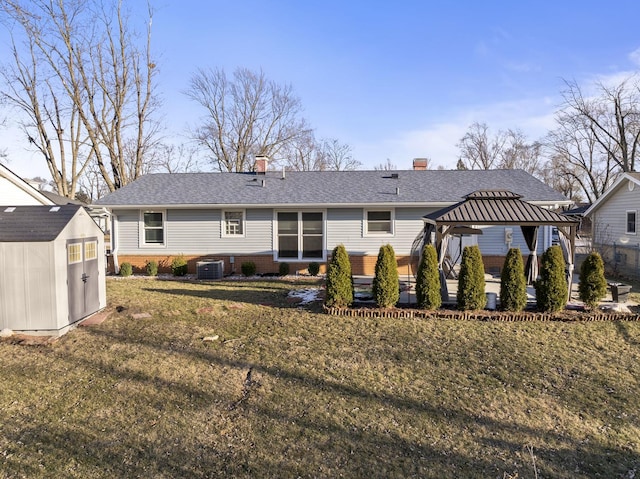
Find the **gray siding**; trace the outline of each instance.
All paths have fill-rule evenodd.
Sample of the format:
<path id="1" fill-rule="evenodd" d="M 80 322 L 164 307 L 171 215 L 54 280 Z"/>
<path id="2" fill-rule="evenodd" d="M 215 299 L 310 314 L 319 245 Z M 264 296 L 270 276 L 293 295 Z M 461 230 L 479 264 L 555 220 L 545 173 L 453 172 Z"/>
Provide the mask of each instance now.
<path id="1" fill-rule="evenodd" d="M 521 231 L 520 226 L 516 225 L 510 226 L 497 225 L 481 229 L 484 233 L 478 237 L 478 245 L 483 255 L 496 256 L 504 256 L 508 251 L 508 247 L 505 241 L 505 228 L 511 228 L 513 235 L 513 240 L 511 244 L 511 248 L 519 248 L 523 254 L 528 254 L 529 250 Z M 545 239 L 548 235 L 548 231 L 550 227 L 541 226 L 538 231 L 538 242 L 537 253 L 540 254 L 545 251 Z"/>
<path id="2" fill-rule="evenodd" d="M 136 210 L 118 210 L 113 212 L 117 217 L 118 224 L 117 229 L 117 233 L 116 246 L 121 253 L 139 253 L 139 221 L 140 213 Z"/>
<path id="3" fill-rule="evenodd" d="M 391 243 L 397 255 L 408 255 L 414 240 L 423 230 L 423 216 L 433 211 L 433 209 L 425 208 L 395 208 L 395 214 L 394 235 L 365 235 L 364 214 L 365 208 L 337 208 L 327 210 L 327 249 L 332 250 L 337 244 L 343 244 L 349 253 L 361 255 L 378 255 L 380 246 Z M 385 210 L 388 208 L 370 208 L 374 210 Z"/>
<path id="4" fill-rule="evenodd" d="M 272 249 L 272 223 L 273 213 L 271 209 L 248 209 L 245 213 L 245 235 L 241 237 L 223 237 L 221 227 L 222 209 L 170 209 L 166 211 L 165 230 L 165 246 L 145 246 L 140 244 L 140 210 L 118 210 L 114 211 L 118 218 L 118 253 L 123 254 L 165 254 L 169 255 L 182 254 L 190 255 L 213 254 L 270 254 Z"/>
<path id="5" fill-rule="evenodd" d="M 214 253 L 213 251 L 216 241 L 220 234 L 220 210 L 167 210 L 166 229 L 166 236 L 165 240 L 167 253 L 172 254 L 180 253 L 191 254 Z"/>

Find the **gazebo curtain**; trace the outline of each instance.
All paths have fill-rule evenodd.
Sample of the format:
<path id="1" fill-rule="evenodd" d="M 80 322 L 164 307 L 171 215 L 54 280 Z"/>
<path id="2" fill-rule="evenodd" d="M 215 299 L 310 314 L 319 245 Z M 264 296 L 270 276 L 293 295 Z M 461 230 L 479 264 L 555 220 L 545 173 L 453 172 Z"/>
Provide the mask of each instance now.
<path id="1" fill-rule="evenodd" d="M 523 234 L 526 243 L 530 251 L 527 260 L 525 268 L 525 275 L 527 279 L 527 284 L 532 285 L 537 278 L 538 274 L 537 247 L 538 237 L 538 226 L 521 226 L 521 230 Z"/>
<path id="2" fill-rule="evenodd" d="M 563 252 L 563 256 L 567 267 L 566 272 L 567 286 L 568 284 L 569 299 L 571 299 L 571 295 L 573 279 L 574 268 L 573 259 L 574 255 L 572 250 L 571 252 L 571 244 L 569 228 L 558 227 L 559 235 L 558 235 L 560 244 Z"/>
<path id="3" fill-rule="evenodd" d="M 448 301 L 448 289 L 443 268 L 443 263 L 447 246 L 448 245 L 449 237 L 444 230 L 441 230 L 441 235 L 440 239 L 436 233 L 435 245 L 438 261 L 440 284 L 440 291 L 443 302 Z M 435 225 L 427 223 L 424 229 L 424 245 L 432 244 L 432 238 L 433 234 L 437 229 Z"/>

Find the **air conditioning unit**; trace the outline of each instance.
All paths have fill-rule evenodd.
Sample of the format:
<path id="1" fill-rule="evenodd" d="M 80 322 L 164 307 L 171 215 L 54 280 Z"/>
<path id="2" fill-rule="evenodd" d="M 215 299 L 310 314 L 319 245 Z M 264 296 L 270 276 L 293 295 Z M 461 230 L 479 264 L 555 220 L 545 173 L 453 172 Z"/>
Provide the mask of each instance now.
<path id="1" fill-rule="evenodd" d="M 205 279 L 209 280 L 216 279 L 222 279 L 224 274 L 224 260 L 207 260 L 196 263 L 197 279 Z"/>

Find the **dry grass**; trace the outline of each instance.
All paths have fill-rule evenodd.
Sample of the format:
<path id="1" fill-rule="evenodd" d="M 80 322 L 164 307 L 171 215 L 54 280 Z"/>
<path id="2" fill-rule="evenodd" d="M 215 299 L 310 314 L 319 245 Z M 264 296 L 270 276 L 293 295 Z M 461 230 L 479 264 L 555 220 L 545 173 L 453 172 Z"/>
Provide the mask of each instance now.
<path id="1" fill-rule="evenodd" d="M 640 415 L 639 398 L 640 323 L 515 323 L 337 318 L 290 304 L 285 297 L 290 288 L 304 285 L 279 282 L 198 283 L 144 280 L 108 281 L 109 308 L 121 307 L 103 325 L 77 329 L 53 343 L 34 347 L 1 342 L 0 405 L 0 477 L 163 477 L 418 477 L 541 478 L 632 477 L 640 467 Z M 150 312 L 151 318 L 133 319 L 133 313 Z M 202 337 L 217 336 L 216 341 L 203 341 Z"/>

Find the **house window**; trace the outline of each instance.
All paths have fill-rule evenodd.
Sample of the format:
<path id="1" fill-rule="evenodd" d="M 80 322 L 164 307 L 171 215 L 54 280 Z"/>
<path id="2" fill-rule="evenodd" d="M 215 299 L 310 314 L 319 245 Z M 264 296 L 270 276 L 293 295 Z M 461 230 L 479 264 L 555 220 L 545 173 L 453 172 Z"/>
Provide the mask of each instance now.
<path id="1" fill-rule="evenodd" d="M 85 260 L 89 261 L 90 260 L 95 260 L 97 257 L 97 242 L 95 241 L 90 241 L 85 243 Z"/>
<path id="2" fill-rule="evenodd" d="M 143 225 L 144 231 L 143 244 L 148 245 L 164 245 L 164 212 L 159 212 L 152 211 L 143 213 Z"/>
<path id="3" fill-rule="evenodd" d="M 223 214 L 224 221 L 223 230 L 223 236 L 244 236 L 244 211 L 224 211 Z"/>
<path id="4" fill-rule="evenodd" d="M 68 245 L 68 264 L 73 264 L 82 262 L 82 243 L 73 243 Z"/>
<path id="5" fill-rule="evenodd" d="M 293 260 L 320 259 L 324 259 L 324 218 L 322 212 L 277 212 L 277 259 L 285 260 L 289 259 Z"/>
<path id="6" fill-rule="evenodd" d="M 626 214 L 626 233 L 629 234 L 636 234 L 636 211 L 627 211 Z"/>
<path id="7" fill-rule="evenodd" d="M 387 210 L 385 211 L 365 211 L 365 235 L 393 235 L 393 216 L 392 211 Z"/>

